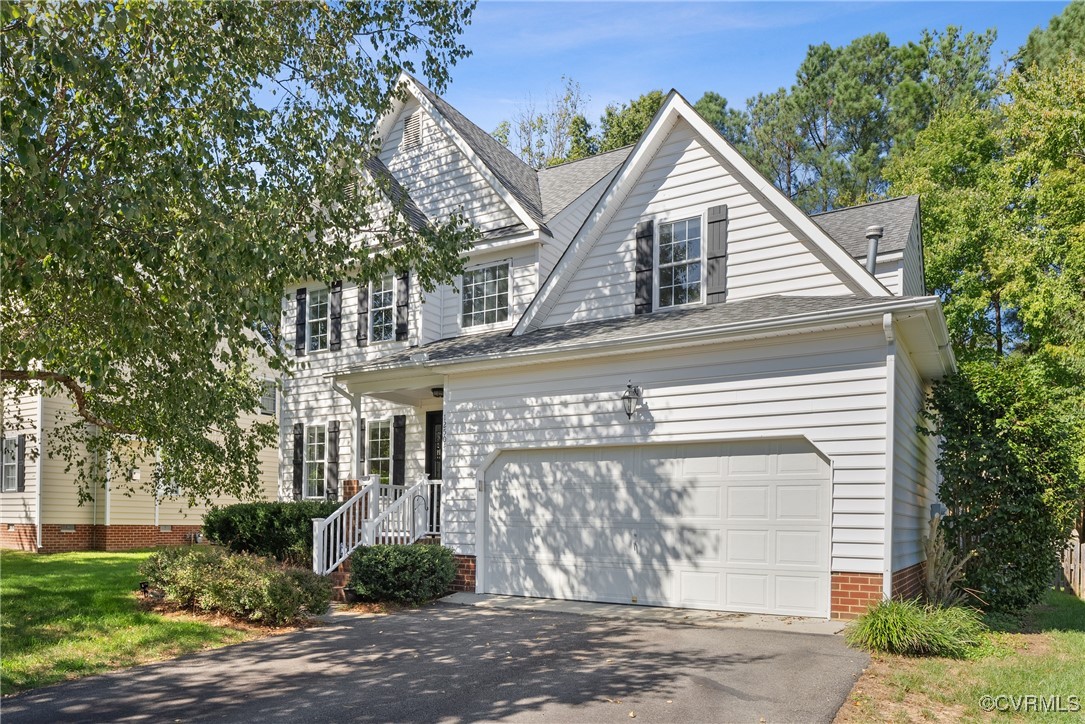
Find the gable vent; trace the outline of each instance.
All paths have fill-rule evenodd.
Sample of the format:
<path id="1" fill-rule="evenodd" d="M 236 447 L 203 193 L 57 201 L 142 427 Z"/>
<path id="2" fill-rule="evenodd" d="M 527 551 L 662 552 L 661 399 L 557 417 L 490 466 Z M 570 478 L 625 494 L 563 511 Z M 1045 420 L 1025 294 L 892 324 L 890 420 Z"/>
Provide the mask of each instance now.
<path id="1" fill-rule="evenodd" d="M 413 148 L 421 145 L 422 136 L 421 125 L 421 118 L 419 113 L 415 112 L 406 117 L 404 121 L 402 146 L 405 148 Z"/>

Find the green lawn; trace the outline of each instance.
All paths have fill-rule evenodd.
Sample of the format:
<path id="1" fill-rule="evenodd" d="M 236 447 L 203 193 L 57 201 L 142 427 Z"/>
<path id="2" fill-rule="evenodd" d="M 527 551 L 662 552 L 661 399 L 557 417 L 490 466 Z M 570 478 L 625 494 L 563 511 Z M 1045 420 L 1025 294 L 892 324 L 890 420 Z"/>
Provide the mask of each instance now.
<path id="1" fill-rule="evenodd" d="M 6 551 L 0 553 L 0 643 L 0 691 L 4 694 L 137 664 L 172 657 L 191 651 L 228 644 L 255 637 L 257 632 L 142 611 L 134 594 L 140 580 L 138 565 L 150 552 L 99 553 L 95 552 L 43 555 Z"/>
<path id="2" fill-rule="evenodd" d="M 874 655 L 871 666 L 857 684 L 852 696 L 838 716 L 838 721 L 922 721 L 947 719 L 978 722 L 992 719 L 1049 722 L 1085 721 L 1085 602 L 1069 593 L 1049 591 L 1043 603 L 1034 607 L 1020 620 L 999 619 L 996 626 L 1003 631 L 994 634 L 994 653 L 975 660 L 919 659 L 885 655 Z M 1076 713 L 1031 711 L 986 712 L 983 707 L 984 697 L 1029 696 L 1061 698 L 1057 703 L 1067 709 L 1075 696 L 1082 710 Z M 1004 698 L 1000 706 L 1009 708 Z"/>

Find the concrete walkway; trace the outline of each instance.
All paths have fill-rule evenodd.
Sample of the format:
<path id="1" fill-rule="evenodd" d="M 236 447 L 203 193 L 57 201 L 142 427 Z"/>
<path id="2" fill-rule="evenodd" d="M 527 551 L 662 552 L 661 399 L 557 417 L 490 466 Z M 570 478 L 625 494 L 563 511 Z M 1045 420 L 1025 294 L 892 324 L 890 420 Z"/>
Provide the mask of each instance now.
<path id="1" fill-rule="evenodd" d="M 135 721 L 296 722 L 465 722 L 488 721 L 543 722 L 831 722 L 869 658 L 846 647 L 841 637 L 756 629 L 623 620 L 557 612 L 458 605 L 447 602 L 387 615 L 362 615 L 345 610 L 333 614 L 325 625 L 29 692 L 2 700 L 2 723 Z"/>

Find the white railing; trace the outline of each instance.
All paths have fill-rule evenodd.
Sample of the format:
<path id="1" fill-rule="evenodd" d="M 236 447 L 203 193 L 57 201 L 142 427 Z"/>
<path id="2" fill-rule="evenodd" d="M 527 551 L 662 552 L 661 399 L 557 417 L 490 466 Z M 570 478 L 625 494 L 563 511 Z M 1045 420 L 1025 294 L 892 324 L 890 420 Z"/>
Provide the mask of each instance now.
<path id="1" fill-rule="evenodd" d="M 380 476 L 374 475 L 358 492 L 327 518 L 313 518 L 313 542 L 312 555 L 314 572 L 320 575 L 324 575 L 334 570 L 347 559 L 354 550 L 366 542 L 366 522 L 379 514 L 380 497 L 378 493 Z"/>
<path id="2" fill-rule="evenodd" d="M 440 535 L 441 482 L 423 478 L 410 488 L 381 484 L 379 476 L 373 475 L 357 494 L 346 501 L 329 518 L 313 518 L 313 571 L 320 575 L 325 575 L 337 569 L 358 547 L 380 543 L 410 544 L 426 535 Z"/>

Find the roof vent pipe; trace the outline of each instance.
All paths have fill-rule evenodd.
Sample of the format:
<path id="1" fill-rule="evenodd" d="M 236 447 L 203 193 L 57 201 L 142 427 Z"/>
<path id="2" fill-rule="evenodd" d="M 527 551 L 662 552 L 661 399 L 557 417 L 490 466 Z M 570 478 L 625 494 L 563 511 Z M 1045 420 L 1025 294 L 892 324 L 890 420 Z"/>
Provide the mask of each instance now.
<path id="1" fill-rule="evenodd" d="M 882 226 L 876 225 L 867 226 L 866 233 L 868 244 L 866 263 L 866 267 L 869 273 L 873 275 L 875 272 L 879 241 L 883 235 L 884 230 Z"/>

